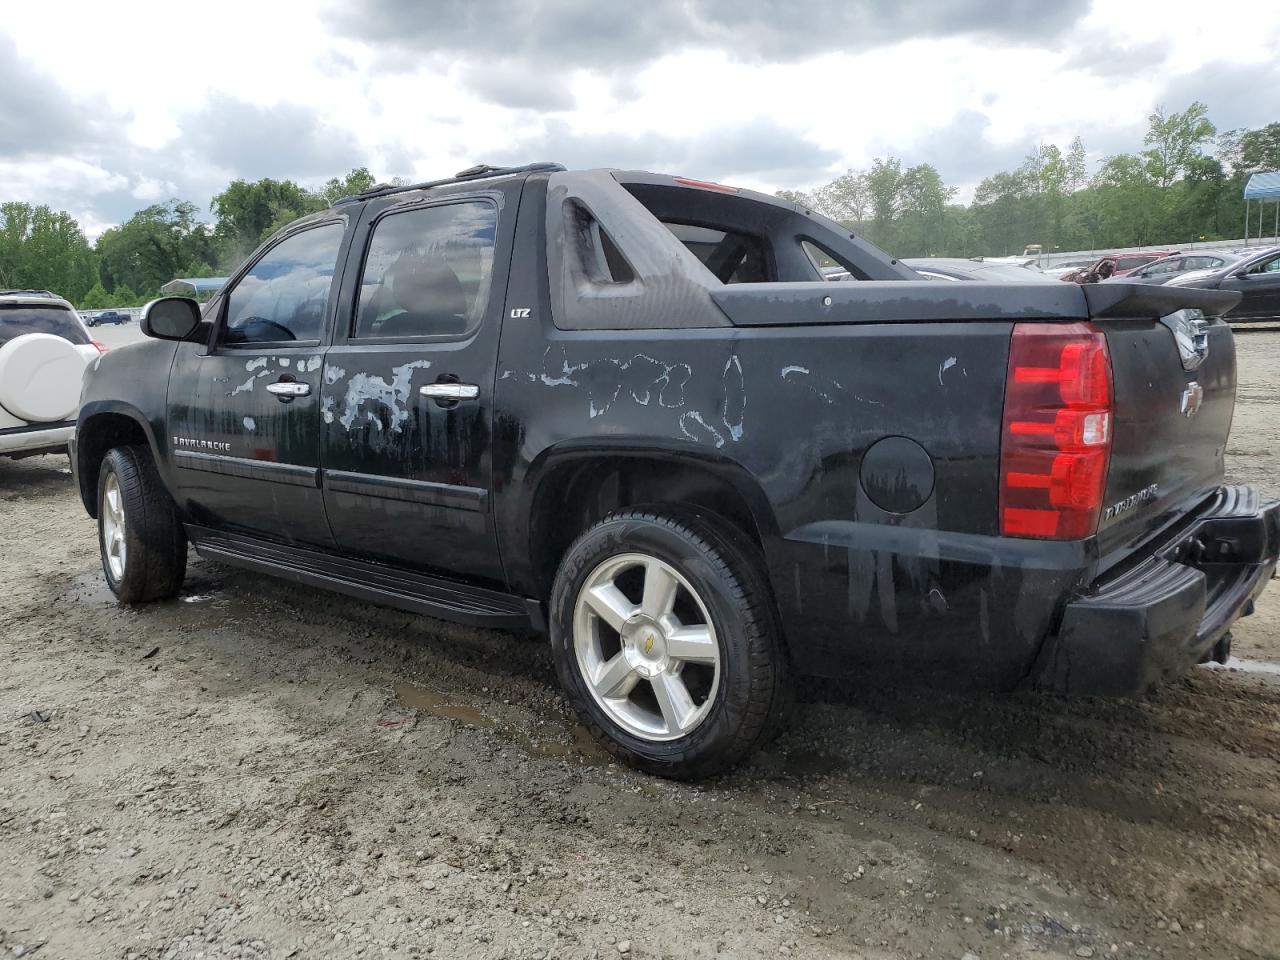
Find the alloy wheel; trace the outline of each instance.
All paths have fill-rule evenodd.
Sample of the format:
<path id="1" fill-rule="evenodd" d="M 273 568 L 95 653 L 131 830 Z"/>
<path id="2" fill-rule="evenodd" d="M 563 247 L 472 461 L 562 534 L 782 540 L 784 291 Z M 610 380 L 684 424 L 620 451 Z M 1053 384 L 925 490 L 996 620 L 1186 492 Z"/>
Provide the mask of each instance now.
<path id="1" fill-rule="evenodd" d="M 688 581 L 673 566 L 656 557 L 639 553 L 628 553 L 610 558 L 596 567 L 580 589 L 574 610 L 573 641 L 579 671 L 594 700 L 614 722 L 631 734 L 652 741 L 671 741 L 692 733 L 709 715 L 720 683 L 721 657 L 715 630 L 705 604 Z"/>
<path id="2" fill-rule="evenodd" d="M 123 579 L 127 560 L 126 523 L 122 492 L 116 474 L 110 471 L 106 476 L 103 488 L 101 509 L 102 523 L 102 547 L 105 559 L 113 579 L 118 582 Z"/>

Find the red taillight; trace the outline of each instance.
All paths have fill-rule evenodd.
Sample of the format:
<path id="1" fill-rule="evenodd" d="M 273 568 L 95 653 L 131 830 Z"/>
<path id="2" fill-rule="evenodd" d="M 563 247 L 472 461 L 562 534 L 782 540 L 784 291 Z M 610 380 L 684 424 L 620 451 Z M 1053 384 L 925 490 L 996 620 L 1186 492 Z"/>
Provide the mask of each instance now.
<path id="1" fill-rule="evenodd" d="M 1000 516 L 1002 533 L 1007 536 L 1067 540 L 1085 538 L 1095 533 L 1102 504 L 1110 452 L 1113 415 L 1111 369 L 1105 336 L 1090 324 L 1015 324 L 1009 356 L 1001 450 L 1000 481 Z"/>
<path id="2" fill-rule="evenodd" d="M 105 354 L 109 348 L 101 342 L 93 339 L 90 343 L 97 349 L 100 354 Z"/>

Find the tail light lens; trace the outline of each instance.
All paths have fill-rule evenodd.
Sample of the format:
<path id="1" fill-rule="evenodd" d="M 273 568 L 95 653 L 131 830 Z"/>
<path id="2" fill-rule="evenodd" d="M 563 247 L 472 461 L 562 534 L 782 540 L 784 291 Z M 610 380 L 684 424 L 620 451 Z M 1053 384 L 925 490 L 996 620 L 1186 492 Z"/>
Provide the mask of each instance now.
<path id="1" fill-rule="evenodd" d="M 1000 464 L 1000 522 L 1004 536 L 1062 540 L 1083 539 L 1096 533 L 1103 498 L 1112 440 L 1113 406 L 1111 364 L 1104 334 L 1089 324 L 1053 324 L 1021 323 L 1014 326 L 1008 365 Z"/>
<path id="2" fill-rule="evenodd" d="M 97 349 L 100 354 L 105 354 L 110 349 L 103 343 L 96 340 L 91 340 L 91 344 Z"/>

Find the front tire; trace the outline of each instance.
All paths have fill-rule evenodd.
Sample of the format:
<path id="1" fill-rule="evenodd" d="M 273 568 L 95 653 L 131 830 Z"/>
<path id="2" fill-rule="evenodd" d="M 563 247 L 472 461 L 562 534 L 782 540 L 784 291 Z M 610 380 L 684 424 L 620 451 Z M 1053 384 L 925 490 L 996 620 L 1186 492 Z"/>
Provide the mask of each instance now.
<path id="1" fill-rule="evenodd" d="M 149 449 L 140 445 L 110 449 L 100 466 L 98 488 L 98 528 L 102 565 L 109 587 L 122 603 L 132 604 L 171 598 L 177 595 L 186 576 L 187 542 L 172 499 L 162 483 Z"/>
<path id="2" fill-rule="evenodd" d="M 558 675 L 572 705 L 596 738 L 616 757 L 646 772 L 682 780 L 718 774 L 740 762 L 773 730 L 789 696 L 786 658 L 772 596 L 758 548 L 741 532 L 717 516 L 697 509 L 634 509 L 609 516 L 582 535 L 568 550 L 557 574 L 551 602 L 551 639 Z"/>

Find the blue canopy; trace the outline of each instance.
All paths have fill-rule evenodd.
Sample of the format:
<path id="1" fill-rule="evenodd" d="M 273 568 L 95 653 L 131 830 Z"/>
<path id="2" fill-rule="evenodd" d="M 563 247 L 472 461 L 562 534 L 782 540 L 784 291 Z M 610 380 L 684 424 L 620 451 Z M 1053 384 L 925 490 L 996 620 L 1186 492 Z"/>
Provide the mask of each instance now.
<path id="1" fill-rule="evenodd" d="M 1254 173 L 1247 182 L 1244 192 L 1244 199 L 1248 200 L 1261 199 L 1275 199 L 1280 200 L 1280 171 Z"/>

